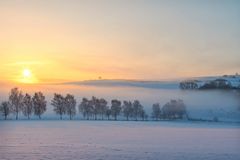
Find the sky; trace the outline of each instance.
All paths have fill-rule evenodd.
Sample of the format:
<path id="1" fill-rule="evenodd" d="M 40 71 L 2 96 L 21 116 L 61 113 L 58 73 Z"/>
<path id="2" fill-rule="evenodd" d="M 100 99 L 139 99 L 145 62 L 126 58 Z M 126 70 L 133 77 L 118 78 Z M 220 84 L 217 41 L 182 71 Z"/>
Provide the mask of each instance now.
<path id="1" fill-rule="evenodd" d="M 103 78 L 104 79 L 130 79 L 153 80 L 170 79 L 186 77 L 193 77 L 214 75 L 233 74 L 240 71 L 240 1 L 235 0 L 122 0 L 26 0 L 0 0 L 0 72 L 1 82 L 37 83 L 53 83 Z"/>

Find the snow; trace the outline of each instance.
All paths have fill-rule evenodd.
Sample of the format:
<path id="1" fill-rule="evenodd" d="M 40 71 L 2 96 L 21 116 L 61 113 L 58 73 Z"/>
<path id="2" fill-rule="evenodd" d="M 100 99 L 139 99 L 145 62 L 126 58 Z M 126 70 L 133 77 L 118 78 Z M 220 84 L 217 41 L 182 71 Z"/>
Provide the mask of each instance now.
<path id="1" fill-rule="evenodd" d="M 197 83 L 199 87 L 203 86 L 206 83 L 210 81 L 212 81 L 218 79 L 222 79 L 226 80 L 231 83 L 232 86 L 238 88 L 240 87 L 240 76 L 238 75 L 228 75 L 224 76 L 218 76 L 206 77 L 202 77 L 196 78 L 194 79 L 199 81 Z"/>
<path id="2" fill-rule="evenodd" d="M 211 123 L 168 122 L 125 122 L 103 121 L 6 121 L 8 122 L 0 121 L 0 160 L 16 160 L 20 159 L 22 160 L 45 159 L 51 160 L 56 159 L 61 160 L 72 159 L 93 160 L 108 159 L 121 160 L 126 159 L 130 160 L 141 159 L 156 160 L 154 159 L 183 160 L 201 159 L 210 160 L 217 160 L 221 159 L 236 160 L 240 159 L 240 128 L 239 124 Z"/>

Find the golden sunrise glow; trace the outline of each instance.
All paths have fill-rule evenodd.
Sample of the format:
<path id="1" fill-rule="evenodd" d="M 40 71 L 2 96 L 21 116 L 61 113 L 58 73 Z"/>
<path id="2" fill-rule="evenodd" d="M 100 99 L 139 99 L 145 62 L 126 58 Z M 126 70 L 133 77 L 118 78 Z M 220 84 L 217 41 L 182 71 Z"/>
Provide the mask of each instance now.
<path id="1" fill-rule="evenodd" d="M 32 71 L 28 68 L 24 68 L 21 72 L 21 74 L 19 78 L 17 78 L 17 81 L 21 83 L 37 83 L 38 82 L 37 78 L 33 75 Z"/>
<path id="2" fill-rule="evenodd" d="M 131 1 L 117 5 L 116 2 L 96 4 L 91 2 L 75 1 L 71 3 L 64 1 L 59 2 L 53 1 L 16 1 L 0 0 L 0 17 L 1 21 L 0 30 L 0 82 L 21 83 L 58 83 L 102 78 L 103 79 L 139 79 L 156 80 L 203 76 L 208 75 L 221 75 L 239 72 L 240 65 L 239 61 L 240 57 L 239 50 L 239 23 L 237 14 L 239 9 L 232 3 L 225 11 L 225 3 L 219 4 L 219 7 L 223 7 L 225 12 L 220 12 L 219 8 L 213 5 L 211 10 L 206 11 L 204 5 L 193 5 L 194 9 L 190 9 L 184 4 L 173 6 L 168 1 L 164 2 L 160 1 L 155 3 L 143 3 Z M 202 16 L 203 13 L 212 17 Z M 195 20 L 201 18 L 201 23 Z M 183 10 L 185 14 L 180 14 Z"/>

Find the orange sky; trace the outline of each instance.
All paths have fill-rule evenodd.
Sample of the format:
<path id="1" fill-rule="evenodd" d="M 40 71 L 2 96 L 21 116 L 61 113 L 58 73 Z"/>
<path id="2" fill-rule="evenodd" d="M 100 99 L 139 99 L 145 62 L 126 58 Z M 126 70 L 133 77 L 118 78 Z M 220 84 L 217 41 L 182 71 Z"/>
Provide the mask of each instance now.
<path id="1" fill-rule="evenodd" d="M 239 1 L 222 1 L 218 3 L 206 1 L 185 1 L 181 2 L 155 1 L 107 1 L 98 2 L 53 0 L 49 1 L 15 1 L 1 0 L 0 5 L 0 56 L 0 68 L 1 82 L 19 82 L 46 83 L 84 80 L 89 79 L 96 79 L 100 76 L 107 79 L 140 79 L 155 80 L 208 75 L 234 74 L 240 70 L 239 38 L 240 32 L 239 27 L 240 5 Z M 24 68 L 31 72 L 29 78 L 23 75 Z"/>

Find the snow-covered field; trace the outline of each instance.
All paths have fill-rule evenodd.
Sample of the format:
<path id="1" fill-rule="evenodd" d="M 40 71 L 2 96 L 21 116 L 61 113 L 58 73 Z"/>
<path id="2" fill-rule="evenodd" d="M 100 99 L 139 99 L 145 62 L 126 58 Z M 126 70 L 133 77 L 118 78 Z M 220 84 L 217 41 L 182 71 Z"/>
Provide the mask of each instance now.
<path id="1" fill-rule="evenodd" d="M 240 160 L 240 128 L 239 124 L 231 123 L 205 123 L 201 122 L 196 123 L 190 122 L 127 122 L 119 121 L 115 122 L 111 121 L 34 121 L 0 121 L 0 160 L 38 160 L 42 159 L 72 160 L 80 159 L 87 160 L 126 160 L 144 159 L 153 160 L 159 159 L 166 160 L 196 160 L 200 159 L 209 160 Z"/>

